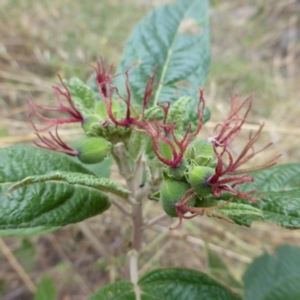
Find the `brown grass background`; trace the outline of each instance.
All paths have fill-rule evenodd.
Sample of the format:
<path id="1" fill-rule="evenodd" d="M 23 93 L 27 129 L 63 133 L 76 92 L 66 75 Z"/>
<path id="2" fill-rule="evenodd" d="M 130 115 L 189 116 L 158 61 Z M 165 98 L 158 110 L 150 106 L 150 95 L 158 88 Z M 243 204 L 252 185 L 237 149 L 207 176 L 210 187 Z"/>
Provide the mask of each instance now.
<path id="1" fill-rule="evenodd" d="M 17 143 L 29 143 L 35 137 L 27 120 L 28 100 L 33 99 L 38 103 L 49 103 L 55 99 L 51 86 L 59 82 L 54 74 L 58 72 L 65 78 L 75 76 L 85 79 L 91 74 L 91 66 L 101 54 L 109 63 L 118 63 L 124 43 L 135 23 L 160 1 L 148 0 L 113 0 L 107 1 L 51 0 L 0 0 L 0 148 Z M 226 116 L 230 97 L 234 91 L 246 97 L 254 91 L 254 104 L 250 117 L 251 123 L 246 126 L 241 137 L 242 142 L 257 122 L 265 122 L 265 129 L 258 144 L 263 145 L 271 141 L 275 144 L 260 156 L 255 162 L 263 162 L 272 155 L 283 154 L 277 163 L 291 163 L 300 161 L 299 143 L 300 131 L 300 0 L 255 0 L 247 1 L 239 0 L 227 1 L 213 0 L 211 4 L 212 63 L 210 75 L 205 88 L 207 105 L 212 110 L 212 118 L 203 131 L 203 135 L 210 134 L 215 123 Z M 58 294 L 57 299 L 83 299 L 106 283 L 121 279 L 130 235 L 130 221 L 114 207 L 102 215 L 78 224 L 70 225 L 53 233 L 24 239 L 18 238 L 0 238 L 0 300 L 33 299 L 32 292 L 44 273 L 54 278 Z M 288 231 L 273 224 L 255 223 L 249 228 L 240 227 L 208 217 L 201 217 L 185 223 L 180 230 L 168 231 L 171 220 L 164 221 L 145 232 L 145 248 L 140 259 L 140 274 L 153 268 L 164 266 L 178 266 L 192 268 L 211 273 L 211 269 L 207 262 L 207 248 L 222 257 L 236 279 L 240 281 L 242 274 L 253 258 L 282 244 L 300 245 L 300 231 Z M 162 212 L 157 203 L 145 201 L 145 218 L 149 219 Z M 61 132 L 63 139 L 71 139 L 81 129 L 72 127 Z M 106 251 L 114 256 L 109 263 L 104 257 Z"/>

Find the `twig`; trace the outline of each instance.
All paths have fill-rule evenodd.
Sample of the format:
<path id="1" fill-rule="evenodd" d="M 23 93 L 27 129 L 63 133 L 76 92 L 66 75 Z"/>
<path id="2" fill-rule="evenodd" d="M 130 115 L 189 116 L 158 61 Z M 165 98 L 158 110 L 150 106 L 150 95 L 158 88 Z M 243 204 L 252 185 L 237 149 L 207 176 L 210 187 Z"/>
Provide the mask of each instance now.
<path id="1" fill-rule="evenodd" d="M 144 168 L 144 164 L 142 156 L 138 158 L 133 168 L 129 164 L 125 147 L 123 143 L 118 143 L 120 144 L 115 145 L 112 152 L 114 158 L 117 164 L 120 174 L 126 179 L 127 188 L 132 192 L 128 199 L 132 207 L 132 225 L 131 249 L 139 253 L 142 247 L 143 225 L 142 200 L 146 191 L 140 192 L 140 187 L 141 181 L 143 174 Z M 125 272 L 127 279 L 129 276 L 131 280 L 136 278 L 130 273 L 133 271 L 132 268 L 133 261 L 132 255 L 129 255 L 129 259 L 126 266 Z M 137 263 L 137 255 L 136 258 L 136 265 Z M 134 284 L 136 282 L 132 281 Z"/>
<path id="2" fill-rule="evenodd" d="M 138 252 L 135 250 L 130 250 L 128 253 L 130 269 L 130 278 L 132 283 L 135 284 L 138 282 Z"/>
<path id="3" fill-rule="evenodd" d="M 129 260 L 130 276 L 131 282 L 132 282 L 134 286 L 134 290 L 136 298 L 136 300 L 140 300 L 141 298 L 141 291 L 139 286 L 138 285 L 138 252 L 134 249 L 128 252 Z"/>
<path id="4" fill-rule="evenodd" d="M 142 177 L 143 171 L 143 164 L 141 160 L 141 159 L 137 161 L 137 163 L 135 173 L 132 179 L 127 181 L 128 188 L 130 189 L 136 202 L 136 203 L 132 205 L 133 224 L 132 239 L 132 249 L 135 249 L 136 251 L 140 251 L 142 246 L 143 224 L 142 203 L 142 198 L 137 198 L 137 193 L 139 189 L 140 181 Z"/>
<path id="5" fill-rule="evenodd" d="M 156 224 L 157 223 L 168 218 L 169 216 L 166 214 L 164 213 L 160 215 L 156 217 L 155 217 L 152 219 L 148 221 L 144 224 L 144 228 L 149 228 Z"/>
<path id="6" fill-rule="evenodd" d="M 37 289 L 35 284 L 34 283 L 31 279 L 17 260 L 6 244 L 0 236 L 0 247 L 1 251 L 6 258 L 17 273 L 21 279 L 25 284 L 30 292 L 33 294 L 35 293 Z"/>

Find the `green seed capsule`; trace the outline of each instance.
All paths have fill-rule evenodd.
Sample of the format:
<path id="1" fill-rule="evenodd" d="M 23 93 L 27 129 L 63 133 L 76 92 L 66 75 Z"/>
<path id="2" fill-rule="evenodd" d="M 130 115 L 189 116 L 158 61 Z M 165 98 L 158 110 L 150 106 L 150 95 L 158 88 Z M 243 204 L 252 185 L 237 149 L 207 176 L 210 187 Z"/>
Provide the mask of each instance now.
<path id="1" fill-rule="evenodd" d="M 186 153 L 185 151 L 185 157 L 190 160 L 194 161 L 197 165 L 202 166 L 206 166 L 214 168 L 217 164 L 217 160 L 213 147 L 212 143 L 206 140 L 198 139 L 194 141 L 188 146 Z"/>
<path id="2" fill-rule="evenodd" d="M 188 183 L 181 181 L 170 179 L 166 179 L 168 180 L 164 180 L 161 186 L 160 191 L 160 199 L 164 210 L 169 216 L 173 217 L 177 217 L 177 213 L 175 207 L 175 206 L 182 198 L 186 192 L 186 191 L 190 189 L 191 187 Z M 193 199 L 186 204 L 189 206 L 194 206 L 196 201 L 196 197 L 195 199 Z"/>
<path id="3" fill-rule="evenodd" d="M 195 166 L 189 170 L 187 176 L 187 180 L 194 189 L 198 196 L 203 197 L 207 196 L 208 195 L 212 192 L 212 188 L 208 183 L 207 181 L 209 177 L 210 177 L 215 173 L 215 169 L 209 167 L 201 166 Z"/>
<path id="4" fill-rule="evenodd" d="M 97 130 L 100 126 L 100 122 L 101 120 L 96 115 L 92 114 L 85 117 L 83 122 L 82 123 L 82 127 L 83 129 L 87 135 L 90 135 L 94 133 L 96 134 L 98 130 Z"/>
<path id="5" fill-rule="evenodd" d="M 86 137 L 76 142 L 74 148 L 79 151 L 78 158 L 81 162 L 88 164 L 91 164 L 98 163 L 104 160 L 109 154 L 111 150 L 111 143 L 109 142 L 105 139 L 101 137 Z"/>
<path id="6" fill-rule="evenodd" d="M 166 174 L 170 177 L 172 177 L 179 180 L 183 179 L 189 167 L 189 163 L 188 163 L 187 159 L 183 158 L 180 164 L 176 167 L 166 167 L 165 170 Z"/>

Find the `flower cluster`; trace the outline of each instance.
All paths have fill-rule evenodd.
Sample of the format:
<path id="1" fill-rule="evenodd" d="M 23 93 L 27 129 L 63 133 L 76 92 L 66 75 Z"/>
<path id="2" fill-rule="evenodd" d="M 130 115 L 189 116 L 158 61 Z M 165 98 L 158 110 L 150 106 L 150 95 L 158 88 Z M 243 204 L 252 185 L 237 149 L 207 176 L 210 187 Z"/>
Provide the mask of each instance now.
<path id="1" fill-rule="evenodd" d="M 254 203 L 257 199 L 253 195 L 255 191 L 247 192 L 240 191 L 237 187 L 245 183 L 253 182 L 254 178 L 247 173 L 250 171 L 269 167 L 275 164 L 276 157 L 255 168 L 242 169 L 241 167 L 256 155 L 271 145 L 269 144 L 259 151 L 254 149 L 254 145 L 258 139 L 263 128 L 263 123 L 254 134 L 250 134 L 248 141 L 236 159 L 229 148 L 245 124 L 252 105 L 252 96 L 242 101 L 236 96 L 232 97 L 230 111 L 226 120 L 215 127 L 213 136 L 201 142 L 197 137 L 203 126 L 204 121 L 203 115 L 205 107 L 204 91 L 200 89 L 196 112 L 198 116 L 194 132 L 190 123 L 184 130 L 179 130 L 178 124 L 172 118 L 170 112 L 174 107 L 170 102 L 160 103 L 152 103 L 152 99 L 158 84 L 155 79 L 156 68 L 146 83 L 141 107 L 133 106 L 129 78 L 129 69 L 125 73 L 125 96 L 121 94 L 112 79 L 117 75 L 111 74 L 113 67 L 105 68 L 102 57 L 95 68 L 95 79 L 100 99 L 91 103 L 89 98 L 88 105 L 84 102 L 76 102 L 71 91 L 59 76 L 63 88 L 54 87 L 57 99 L 58 107 L 45 107 L 30 102 L 30 111 L 29 119 L 41 143 L 35 142 L 39 147 L 62 152 L 71 155 L 84 157 L 84 161 L 93 161 L 77 150 L 70 147 L 58 136 L 58 126 L 67 123 L 81 123 L 85 131 L 88 124 L 93 129 L 92 136 L 98 135 L 109 141 L 106 145 L 101 141 L 104 151 L 101 155 L 101 160 L 110 149 L 115 140 L 108 135 L 116 131 L 109 131 L 105 136 L 101 130 L 112 126 L 116 130 L 120 128 L 126 129 L 129 134 L 134 131 L 142 132 L 149 137 L 152 142 L 152 150 L 156 157 L 161 163 L 165 177 L 164 190 L 168 191 L 168 182 L 172 182 L 172 186 L 182 185 L 179 193 L 170 197 L 161 196 L 161 200 L 168 198 L 163 206 L 168 214 L 179 217 L 179 225 L 183 219 L 191 218 L 197 215 L 210 214 L 228 220 L 229 219 L 216 211 L 229 203 L 232 199 L 219 205 L 203 208 L 195 198 L 202 200 L 212 195 L 218 200 L 224 192 Z M 40 109 L 46 112 L 61 112 L 67 117 L 59 118 L 53 118 L 47 117 L 40 113 Z M 159 108 L 160 114 L 147 115 L 148 110 L 154 105 Z M 34 117 L 48 124 L 39 129 L 33 122 Z M 55 127 L 55 134 L 49 132 L 50 138 L 42 136 L 39 132 L 48 130 Z M 101 105 L 105 112 L 101 112 L 101 119 L 97 114 Z M 94 145 L 94 140 L 90 142 L 84 141 L 84 145 Z M 180 167 L 182 172 L 176 172 Z M 187 211 L 191 214 L 186 216 Z"/>
<path id="2" fill-rule="evenodd" d="M 237 187 L 245 183 L 253 182 L 254 178 L 248 174 L 248 172 L 267 168 L 276 164 L 277 157 L 272 158 L 263 164 L 255 167 L 243 169 L 241 167 L 256 155 L 272 145 L 272 143 L 268 144 L 260 150 L 255 150 L 254 145 L 259 138 L 264 125 L 260 124 L 256 132 L 250 133 L 248 141 L 243 148 L 239 155 L 235 158 L 230 149 L 230 145 L 235 139 L 241 130 L 247 119 L 252 103 L 252 96 L 240 103 L 238 96 L 234 96 L 231 100 L 231 107 L 229 115 L 225 121 L 216 125 L 213 137 L 207 138 L 206 143 L 210 144 L 215 158 L 215 164 L 213 166 L 201 166 L 191 167 L 192 171 L 189 170 L 187 180 L 192 185 L 175 205 L 175 209 L 179 219 L 178 227 L 184 219 L 189 219 L 199 215 L 208 214 L 232 222 L 229 218 L 217 212 L 217 210 L 229 204 L 233 200 L 231 199 L 219 205 L 208 207 L 198 207 L 187 205 L 197 196 L 203 199 L 208 193 L 217 198 L 221 197 L 223 193 L 228 193 L 241 199 L 248 200 L 254 203 L 260 198 L 254 198 L 253 194 L 259 192 L 254 190 L 249 192 L 242 192 Z M 189 216 L 183 215 L 187 212 L 191 212 Z"/>

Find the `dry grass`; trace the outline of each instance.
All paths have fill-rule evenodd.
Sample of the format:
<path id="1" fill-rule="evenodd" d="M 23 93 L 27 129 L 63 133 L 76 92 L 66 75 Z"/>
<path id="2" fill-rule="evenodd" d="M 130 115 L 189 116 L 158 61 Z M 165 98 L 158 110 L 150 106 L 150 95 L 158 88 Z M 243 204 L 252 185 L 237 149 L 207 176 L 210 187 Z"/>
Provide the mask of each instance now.
<path id="1" fill-rule="evenodd" d="M 0 135 L 0 147 L 21 142 L 28 142 L 34 137 L 27 121 L 27 101 L 31 98 L 40 103 L 49 103 L 53 98 L 51 86 L 56 82 L 55 72 L 59 71 L 65 77 L 75 75 L 85 78 L 90 74 L 89 66 L 101 54 L 111 62 L 118 61 L 125 40 L 134 24 L 147 10 L 151 1 L 117 0 L 106 2 L 86 0 L 84 7 L 79 0 L 7 1 L 0 2 Z M 299 91 L 300 73 L 300 6 L 297 0 L 278 1 L 274 0 L 245 2 L 241 0 L 227 1 L 214 0 L 212 14 L 212 68 L 206 89 L 207 105 L 212 109 L 212 119 L 202 133 L 211 132 L 215 122 L 223 118 L 233 91 L 246 95 L 255 91 L 253 110 L 251 116 L 253 122 L 265 122 L 265 131 L 261 138 L 261 145 L 274 141 L 274 147 L 259 158 L 262 162 L 271 155 L 282 153 L 280 163 L 300 161 L 298 146 L 300 119 Z M 35 284 L 45 272 L 55 278 L 60 299 L 85 299 L 90 293 L 108 282 L 121 278 L 130 236 L 130 222 L 114 207 L 101 216 L 90 219 L 82 225 L 70 225 L 52 234 L 30 238 L 36 250 L 35 266 L 27 274 Z M 265 250 L 270 251 L 279 244 L 287 243 L 300 246 L 300 232 L 286 230 L 272 224 L 255 223 L 251 228 L 243 228 L 205 217 L 185 223 L 179 231 L 168 231 L 172 220 L 165 220 L 146 231 L 145 241 L 146 247 L 141 257 L 141 273 L 158 266 L 183 266 L 208 271 L 205 249 L 206 245 L 222 257 L 232 268 L 235 276 L 239 278 L 248 263 Z M 33 299 L 20 274 L 6 258 L 0 254 L 0 282 L 4 281 L 5 290 L 0 298 L 4 300 L 15 299 Z M 144 206 L 147 220 L 161 213 L 160 205 L 147 201 Z M 20 247 L 21 239 L 4 238 L 5 245 L 12 251 Z M 103 245 L 108 253 L 113 253 L 113 259 L 109 262 L 104 259 Z M 248 123 L 244 132 L 246 137 L 254 125 Z M 68 136 L 71 132 L 67 129 L 62 135 Z M 73 135 L 78 129 L 71 129 Z"/>

